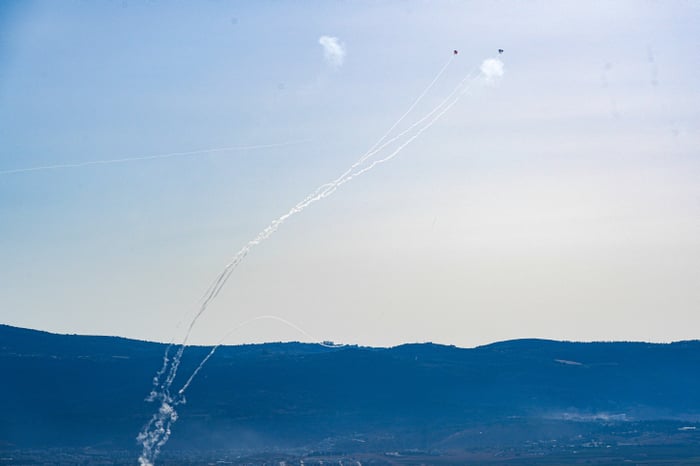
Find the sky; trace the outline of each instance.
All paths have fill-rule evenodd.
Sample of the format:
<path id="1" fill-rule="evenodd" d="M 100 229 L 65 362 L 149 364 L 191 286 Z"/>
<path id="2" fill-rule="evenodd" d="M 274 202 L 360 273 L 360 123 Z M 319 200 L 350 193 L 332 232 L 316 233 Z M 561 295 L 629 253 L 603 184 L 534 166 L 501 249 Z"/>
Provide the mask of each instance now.
<path id="1" fill-rule="evenodd" d="M 469 347 L 512 338 L 670 341 L 700 338 L 700 59 L 700 3 L 689 1 L 570 1 L 193 2 L 148 1 L 1 2 L 0 7 L 0 323 L 63 333 L 110 335 L 161 341 L 180 338 L 210 284 L 241 247 L 320 185 L 337 177 L 384 135 L 449 61 L 439 80 L 393 133 L 404 129 L 438 105 L 466 75 L 503 49 L 504 76 L 490 84 L 477 79 L 455 106 L 391 160 L 364 174 L 289 220 L 270 238 L 253 249 L 194 328 L 191 343 L 321 340 L 379 346 L 428 341 Z M 184 152 L 223 148 L 240 149 L 180 155 Z"/>

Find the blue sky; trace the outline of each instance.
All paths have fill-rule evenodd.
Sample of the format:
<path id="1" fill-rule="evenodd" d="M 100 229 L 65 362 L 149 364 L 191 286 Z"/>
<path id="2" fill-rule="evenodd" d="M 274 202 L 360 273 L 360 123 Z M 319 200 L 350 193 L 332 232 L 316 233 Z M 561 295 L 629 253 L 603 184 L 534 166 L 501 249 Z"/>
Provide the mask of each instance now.
<path id="1" fill-rule="evenodd" d="M 295 323 L 318 339 L 387 346 L 407 341 L 433 341 L 468 346 L 509 338 L 532 337 L 584 340 L 678 340 L 698 337 L 700 297 L 700 91 L 699 32 L 700 8 L 693 2 L 287 2 L 5 2 L 0 18 L 0 322 L 60 332 L 104 334 L 165 341 L 182 332 L 177 322 L 194 311 L 209 283 L 243 244 L 319 185 L 340 174 L 390 128 L 450 57 L 453 48 L 461 51 L 431 91 L 404 123 L 403 128 L 437 105 L 467 73 L 502 47 L 506 73 L 495 86 L 474 85 L 470 94 L 396 157 L 295 217 L 249 255 L 196 328 L 192 341 L 210 344 L 247 318 L 273 314 Z M 284 147 L 7 174 L 1 171 L 222 147 L 291 142 L 302 142 Z M 231 336 L 230 342 L 307 339 L 279 321 L 257 321 Z M 346 50 L 342 66 L 327 63 L 319 37 L 336 36 Z"/>

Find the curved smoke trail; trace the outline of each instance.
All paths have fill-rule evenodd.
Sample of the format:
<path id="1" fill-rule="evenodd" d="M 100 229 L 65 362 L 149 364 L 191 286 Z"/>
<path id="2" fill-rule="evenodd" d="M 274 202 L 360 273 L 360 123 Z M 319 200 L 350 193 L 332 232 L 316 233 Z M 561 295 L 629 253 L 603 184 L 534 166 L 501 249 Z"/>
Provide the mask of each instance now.
<path id="1" fill-rule="evenodd" d="M 171 394 L 171 388 L 178 371 L 185 348 L 195 324 L 211 303 L 218 295 L 233 271 L 245 258 L 253 247 L 270 237 L 290 217 L 302 211 L 310 205 L 334 193 L 339 187 L 373 168 L 394 158 L 408 145 L 436 123 L 442 116 L 456 104 L 469 87 L 464 85 L 473 79 L 470 72 L 440 104 L 406 130 L 386 142 L 382 142 L 390 133 L 410 112 L 434 84 L 450 63 L 450 59 L 421 95 L 382 138 L 354 164 L 340 176 L 333 181 L 322 185 L 286 213 L 271 223 L 239 251 L 212 283 L 205 295 L 198 311 L 190 323 L 183 341 L 171 361 L 169 357 L 170 345 L 164 356 L 163 365 L 154 378 L 154 389 L 148 399 L 152 401 L 158 399 L 161 403 L 160 407 L 137 437 L 144 449 L 138 460 L 142 466 L 151 465 L 170 436 L 172 424 L 177 420 L 176 406 L 185 402 L 184 393 L 204 365 L 214 353 L 221 343 L 217 344 L 196 368 L 181 389 L 175 395 Z M 419 126 L 422 122 L 427 122 L 388 155 L 358 170 L 357 168 L 388 145 Z M 482 69 L 481 76 L 489 77 Z M 160 380 L 166 372 L 165 380 Z"/>
<path id="2" fill-rule="evenodd" d="M 432 88 L 452 62 L 455 56 L 451 56 L 421 93 L 408 108 L 390 128 L 375 144 L 343 173 L 333 181 L 323 184 L 316 189 L 287 213 L 274 221 L 254 239 L 238 252 L 211 284 L 202 298 L 202 302 L 199 310 L 191 321 L 180 347 L 174 358 L 173 365 L 170 372 L 173 376 L 166 379 L 166 384 L 170 386 L 177 372 L 181 357 L 192 330 L 198 319 L 206 310 L 210 302 L 216 297 L 231 273 L 244 258 L 252 247 L 268 237 L 289 217 L 302 210 L 308 205 L 316 201 L 319 194 L 324 197 L 328 195 L 328 191 L 334 190 L 335 185 L 344 179 L 357 167 L 387 146 L 412 130 L 435 112 L 442 104 L 422 118 L 394 137 L 386 141 L 385 140 L 391 133 L 410 113 Z M 163 360 L 163 365 L 154 378 L 154 387 L 147 400 L 151 401 L 155 398 L 161 378 L 167 369 L 169 361 L 169 352 L 172 346 L 172 342 L 166 349 Z"/>
<path id="3" fill-rule="evenodd" d="M 242 322 L 234 327 L 225 334 L 209 352 L 193 372 L 178 392 L 184 401 L 184 394 L 187 389 L 207 362 L 232 334 L 243 327 L 260 320 L 274 320 L 282 323 L 292 328 L 313 341 L 319 341 L 303 329 L 297 325 L 281 317 L 272 315 L 261 315 Z M 323 347 L 333 349 L 341 348 L 347 346 L 346 344 L 330 344 L 325 342 L 317 343 L 316 344 Z"/>

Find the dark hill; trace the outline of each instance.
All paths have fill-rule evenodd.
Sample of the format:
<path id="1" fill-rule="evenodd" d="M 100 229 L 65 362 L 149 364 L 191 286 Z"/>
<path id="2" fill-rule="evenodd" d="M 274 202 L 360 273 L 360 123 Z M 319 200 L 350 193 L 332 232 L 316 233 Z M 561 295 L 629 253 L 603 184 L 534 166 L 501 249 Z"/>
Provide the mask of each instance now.
<path id="1" fill-rule="evenodd" d="M 280 343 L 221 347 L 188 391 L 188 403 L 179 409 L 181 417 L 174 429 L 170 447 L 208 449 L 307 448 L 333 444 L 333 448 L 429 448 L 463 446 L 474 440 L 465 433 L 495 426 L 520 436 L 534 435 L 533 421 L 541 427 L 553 422 L 636 422 L 658 419 L 692 422 L 700 418 L 700 341 L 690 341 L 667 344 L 629 343 L 577 343 L 540 340 L 515 340 L 469 349 L 431 344 L 409 344 L 387 349 L 348 347 L 331 349 L 312 344 Z M 151 378 L 161 363 L 165 345 L 111 337 L 58 335 L 0 325 L 0 448 L 92 447 L 135 449 L 135 436 L 155 408 L 142 399 L 149 391 Z M 210 348 L 194 346 L 187 351 L 180 374 L 188 374 Z M 506 433 L 499 440 L 507 443 Z"/>

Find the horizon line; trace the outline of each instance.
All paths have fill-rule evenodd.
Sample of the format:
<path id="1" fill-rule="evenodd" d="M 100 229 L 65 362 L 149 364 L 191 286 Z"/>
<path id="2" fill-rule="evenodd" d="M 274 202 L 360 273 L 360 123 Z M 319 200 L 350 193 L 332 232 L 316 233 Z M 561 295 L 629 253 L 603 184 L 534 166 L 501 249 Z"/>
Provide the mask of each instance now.
<path id="1" fill-rule="evenodd" d="M 510 339 L 493 341 L 489 343 L 468 347 L 430 341 L 424 341 L 404 342 L 396 345 L 384 346 L 363 345 L 358 343 L 339 343 L 331 340 L 315 341 L 288 340 L 284 341 L 269 341 L 227 344 L 221 344 L 222 347 L 234 347 L 279 344 L 299 344 L 325 346 L 329 344 L 339 345 L 336 349 L 341 349 L 346 347 L 376 349 L 392 349 L 412 345 L 429 345 L 466 350 L 481 348 L 504 343 L 530 341 L 577 344 L 610 344 L 623 343 L 657 345 L 667 345 L 692 342 L 700 342 L 700 338 L 660 342 L 639 340 L 572 340 L 535 337 L 522 337 Z M 90 337 L 103 338 L 112 338 L 151 344 L 181 346 L 177 344 L 154 340 L 146 340 L 130 337 L 115 335 L 71 333 L 64 333 L 0 323 L 0 328 L 5 327 L 18 330 L 60 336 Z M 195 348 L 212 348 L 218 344 L 187 344 L 186 347 Z"/>

